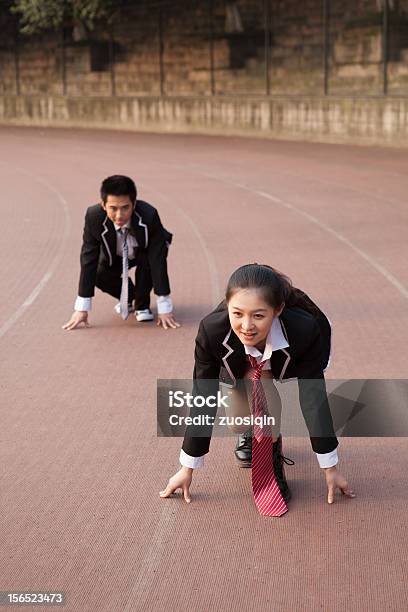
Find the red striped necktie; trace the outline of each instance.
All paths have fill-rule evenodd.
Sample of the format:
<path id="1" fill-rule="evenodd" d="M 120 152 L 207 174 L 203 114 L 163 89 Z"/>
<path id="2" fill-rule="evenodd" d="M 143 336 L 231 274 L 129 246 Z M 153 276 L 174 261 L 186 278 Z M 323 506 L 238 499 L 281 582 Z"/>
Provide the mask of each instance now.
<path id="1" fill-rule="evenodd" d="M 253 429 L 252 452 L 252 487 L 255 503 L 260 514 L 264 516 L 274 516 L 278 517 L 286 513 L 288 509 L 276 482 L 273 467 L 273 442 L 271 426 L 267 424 L 262 427 L 258 425 L 254 424 Z M 257 359 L 249 355 L 248 356 L 252 368 L 251 377 L 253 382 L 252 397 L 252 408 L 254 417 L 263 417 L 268 415 L 267 406 L 267 399 L 261 381 L 261 374 L 266 361 L 264 361 L 258 364 Z"/>

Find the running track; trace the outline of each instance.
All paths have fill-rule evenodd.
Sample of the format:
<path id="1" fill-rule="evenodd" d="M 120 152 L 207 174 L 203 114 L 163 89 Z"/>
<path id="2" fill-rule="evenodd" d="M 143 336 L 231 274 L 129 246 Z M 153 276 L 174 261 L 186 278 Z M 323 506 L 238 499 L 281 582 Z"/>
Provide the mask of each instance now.
<path id="1" fill-rule="evenodd" d="M 170 136 L 77 130 L 0 128 L 0 163 L 2 236 L 0 266 L 1 415 L 0 442 L 0 590 L 64 590 L 67 596 L 66 612 L 116 612 L 178 610 L 267 611 L 401 611 L 407 607 L 407 439 L 341 439 L 341 469 L 358 495 L 355 500 L 338 499 L 332 507 L 325 502 L 326 486 L 307 439 L 286 439 L 285 453 L 297 462 L 287 470 L 294 496 L 287 515 L 279 521 L 258 516 L 250 496 L 250 470 L 239 470 L 232 459 L 233 439 L 214 439 L 204 470 L 195 472 L 190 506 L 177 497 L 165 501 L 157 495 L 177 468 L 180 439 L 157 439 L 155 416 L 156 379 L 191 377 L 194 338 L 199 319 L 219 301 L 229 273 L 244 262 L 268 262 L 288 274 L 326 310 L 334 326 L 334 353 L 329 378 L 408 378 L 408 172 L 408 152 L 398 150 L 198 136 Z M 101 179 L 114 172 L 134 176 L 141 196 L 158 207 L 165 226 L 175 234 L 169 260 L 173 296 L 182 329 L 165 332 L 152 324 L 123 323 L 112 311 L 113 301 L 98 292 L 90 319 L 92 327 L 68 333 L 60 328 L 71 314 L 77 286 L 84 208 L 95 201 Z"/>

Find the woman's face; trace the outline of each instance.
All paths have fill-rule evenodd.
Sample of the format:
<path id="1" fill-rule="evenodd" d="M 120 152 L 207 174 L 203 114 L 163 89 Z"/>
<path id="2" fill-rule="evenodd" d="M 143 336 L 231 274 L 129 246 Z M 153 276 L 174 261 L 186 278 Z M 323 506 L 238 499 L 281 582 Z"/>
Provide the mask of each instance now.
<path id="1" fill-rule="evenodd" d="M 243 344 L 250 346 L 263 346 L 268 334 L 274 318 L 282 312 L 283 306 L 278 309 L 272 308 L 269 304 L 265 302 L 260 291 L 256 289 L 240 289 L 235 292 L 228 303 L 228 310 L 231 327 Z"/>

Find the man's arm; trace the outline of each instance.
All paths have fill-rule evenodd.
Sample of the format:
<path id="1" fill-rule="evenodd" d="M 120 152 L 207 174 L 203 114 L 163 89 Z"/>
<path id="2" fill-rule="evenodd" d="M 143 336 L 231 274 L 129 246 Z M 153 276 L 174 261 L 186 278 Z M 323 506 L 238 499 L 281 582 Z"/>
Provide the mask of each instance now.
<path id="1" fill-rule="evenodd" d="M 170 287 L 167 269 L 167 264 L 168 244 L 166 238 L 166 234 L 157 211 L 155 209 L 151 223 L 149 225 L 149 240 L 147 248 L 147 254 L 152 276 L 154 293 L 159 296 L 168 296 L 170 293 Z"/>
<path id="2" fill-rule="evenodd" d="M 157 326 L 163 326 L 164 330 L 169 327 L 174 328 L 181 327 L 174 318 L 172 301 L 170 295 L 170 287 L 167 269 L 168 239 L 172 237 L 163 227 L 157 211 L 155 210 L 149 229 L 149 241 L 147 250 L 149 263 L 151 271 L 154 291 L 157 297 L 157 305 L 158 317 Z"/>
<path id="3" fill-rule="evenodd" d="M 92 308 L 92 298 L 94 294 L 97 268 L 100 250 L 100 243 L 94 236 L 91 231 L 89 209 L 86 213 L 83 234 L 83 242 L 81 250 L 80 259 L 81 270 L 79 284 L 78 296 L 75 302 L 74 311 L 69 321 L 62 328 L 66 330 L 73 330 L 83 323 L 87 327 L 89 326 L 88 319 L 88 313 Z"/>
<path id="4" fill-rule="evenodd" d="M 100 241 L 94 235 L 91 230 L 91 223 L 89 209 L 85 216 L 85 220 L 83 234 L 83 240 L 80 257 L 80 261 L 81 269 L 79 282 L 78 295 L 83 298 L 90 298 L 94 296 L 97 269 L 100 251 Z"/>

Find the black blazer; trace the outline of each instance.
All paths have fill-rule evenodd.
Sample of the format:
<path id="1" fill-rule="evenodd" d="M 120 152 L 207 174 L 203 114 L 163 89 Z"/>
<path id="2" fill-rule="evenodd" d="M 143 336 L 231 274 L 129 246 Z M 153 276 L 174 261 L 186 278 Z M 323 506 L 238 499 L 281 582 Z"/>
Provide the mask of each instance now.
<path id="1" fill-rule="evenodd" d="M 298 378 L 300 406 L 309 432 L 313 450 L 318 453 L 326 453 L 332 451 L 339 445 L 334 432 L 332 419 L 328 402 L 323 371 L 327 365 L 330 356 L 331 328 L 326 316 L 318 309 L 315 316 L 300 307 L 285 307 L 279 318 L 289 346 L 273 352 L 270 361 L 273 377 L 280 381 L 292 378 Z M 205 393 L 209 391 L 208 384 L 199 381 L 216 379 L 233 386 L 244 376 L 248 364 L 244 346 L 231 328 L 225 302 L 221 304 L 201 321 L 196 339 L 194 377 L 194 393 Z M 191 456 L 200 456 L 209 452 L 211 428 L 208 428 L 208 437 L 194 435 L 194 425 L 186 428 L 182 449 Z M 206 408 L 206 412 L 215 417 L 215 411 Z"/>
<path id="2" fill-rule="evenodd" d="M 100 204 L 96 204 L 87 209 L 83 234 L 83 241 L 80 258 L 81 268 L 78 295 L 82 297 L 94 297 L 96 274 L 99 260 L 105 265 L 112 266 L 116 256 L 116 240 L 117 236 L 113 222 L 107 217 L 106 213 Z M 146 252 L 151 270 L 154 291 L 156 295 L 168 295 L 170 291 L 169 281 L 167 271 L 167 251 L 172 239 L 172 235 L 162 225 L 157 211 L 153 206 L 141 200 L 137 200 L 136 206 L 131 218 L 131 231 L 137 241 L 139 249 Z"/>

